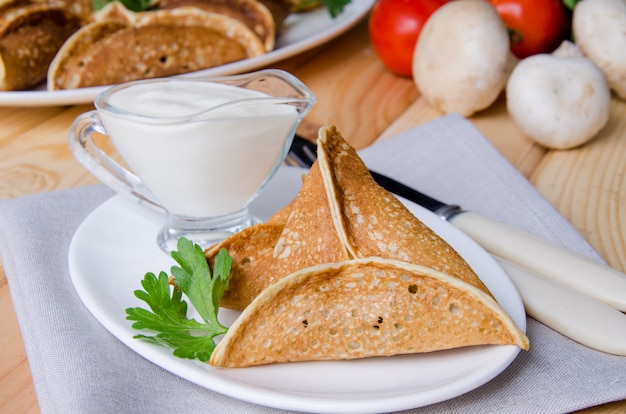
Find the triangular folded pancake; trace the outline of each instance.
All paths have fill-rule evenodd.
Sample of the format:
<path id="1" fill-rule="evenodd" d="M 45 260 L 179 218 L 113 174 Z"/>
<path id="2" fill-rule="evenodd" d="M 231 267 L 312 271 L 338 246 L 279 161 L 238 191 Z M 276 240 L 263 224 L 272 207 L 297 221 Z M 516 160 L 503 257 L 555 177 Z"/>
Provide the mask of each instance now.
<path id="1" fill-rule="evenodd" d="M 266 49 L 259 37 L 240 21 L 225 15 L 203 11 L 194 7 L 183 7 L 171 10 L 161 10 L 133 13 L 117 13 L 115 18 L 95 21 L 83 27 L 67 40 L 51 64 L 48 74 L 48 90 L 68 89 L 115 84 L 136 80 L 169 76 L 200 70 L 264 54 Z M 124 20 L 125 15 L 132 16 Z"/>
<path id="2" fill-rule="evenodd" d="M 214 259 L 219 249 L 226 248 L 233 260 L 231 265 L 229 286 L 222 298 L 220 306 L 226 308 L 239 310 L 243 309 L 253 301 L 255 297 L 267 287 L 272 284 L 267 271 L 273 260 L 273 247 L 277 242 L 283 230 L 283 224 L 264 223 L 249 227 L 241 231 L 241 237 L 229 238 L 227 242 L 207 250 L 206 255 L 210 257 L 210 267 L 214 265 Z"/>
<path id="3" fill-rule="evenodd" d="M 393 260 L 378 258 L 365 258 L 304 269 L 287 276 L 262 292 L 232 325 L 211 356 L 210 365 L 222 367 L 242 367 L 280 362 L 352 359 L 368 357 L 427 352 L 482 344 L 515 345 L 528 350 L 528 339 L 490 295 L 465 282 L 430 268 Z"/>
<path id="4" fill-rule="evenodd" d="M 236 236 L 230 237 L 222 242 L 206 249 L 205 254 L 212 269 L 215 257 L 221 248 L 227 249 L 232 259 L 230 274 L 229 288 L 225 292 L 221 301 L 221 307 L 239 310 L 243 309 L 264 289 L 272 283 L 268 278 L 269 274 L 267 270 L 273 260 L 273 251 L 283 230 L 287 218 L 292 206 L 288 205 L 275 214 L 271 219 L 264 223 L 256 224 L 241 231 Z"/>
<path id="5" fill-rule="evenodd" d="M 484 344 L 509 344 L 528 349 L 528 338 L 518 328 L 465 261 L 453 248 L 419 220 L 394 197 L 375 182 L 353 148 L 348 145 L 334 127 L 321 128 L 318 143 L 318 161 L 312 166 L 297 197 L 268 221 L 243 231 L 204 252 L 211 264 L 219 248 L 225 247 L 233 257 L 231 282 L 222 302 L 224 307 L 244 310 L 215 350 L 210 362 L 214 366 L 235 367 L 293 361 L 348 359 L 424 352 Z"/>
<path id="6" fill-rule="evenodd" d="M 446 242 L 412 214 L 396 197 L 376 183 L 353 147 L 348 144 L 333 125 L 320 129 L 318 143 L 318 155 L 325 186 L 338 233 L 351 256 L 357 258 L 376 256 L 405 261 L 433 268 L 461 279 L 488 293 L 487 289 L 463 258 Z"/>
<path id="7" fill-rule="evenodd" d="M 46 80 L 46 76 L 50 63 L 67 38 L 85 23 L 80 15 L 72 13 L 63 2 L 44 2 L 21 0 L 5 0 L 0 2 L 0 90 L 4 91 L 29 89 Z"/>
<path id="8" fill-rule="evenodd" d="M 266 6 L 256 0 L 160 0 L 158 4 L 158 9 L 172 9 L 182 7 L 196 7 L 206 11 L 223 14 L 241 21 L 259 37 L 263 43 L 267 51 L 271 51 L 274 47 L 276 32 L 275 23 L 272 15 Z"/>
<path id="9" fill-rule="evenodd" d="M 281 278 L 300 269 L 326 263 L 338 262 L 351 258 L 334 226 L 331 207 L 328 202 L 320 169 L 320 165 L 316 163 L 310 170 L 298 195 L 291 204 L 291 211 L 279 239 L 274 247 L 272 263 L 267 271 L 272 282 L 276 282 Z"/>
<path id="10" fill-rule="evenodd" d="M 207 249 L 205 253 L 211 265 L 220 248 L 226 248 L 233 259 L 230 276 L 230 282 L 220 306 L 231 309 L 242 310 L 264 289 L 296 270 L 320 264 L 347 260 L 349 256 L 335 230 L 319 167 L 317 162 L 310 170 L 297 197 L 287 206 L 274 215 L 268 222 L 253 226 L 228 238 L 224 241 Z"/>
<path id="11" fill-rule="evenodd" d="M 236 234 L 205 252 L 210 263 L 221 247 L 227 248 L 235 263 L 246 263 L 246 266 L 233 265 L 230 284 L 221 306 L 232 309 L 241 310 L 265 288 L 293 272 L 308 267 L 351 259 L 373 256 L 399 260 L 434 268 L 458 278 L 489 294 L 488 290 L 468 264 L 452 247 L 417 218 L 394 196 L 376 183 L 356 152 L 343 138 L 333 126 L 320 129 L 318 143 L 318 159 L 311 168 L 300 191 L 291 204 L 280 212 L 282 220 L 273 219 L 271 237 L 261 238 L 257 234 L 269 234 L 270 229 L 261 230 L 262 224 L 253 229 Z M 283 225 L 282 233 L 277 236 L 278 229 Z M 245 252 L 239 247 L 248 244 Z M 254 240 L 249 234 L 255 234 Z"/>

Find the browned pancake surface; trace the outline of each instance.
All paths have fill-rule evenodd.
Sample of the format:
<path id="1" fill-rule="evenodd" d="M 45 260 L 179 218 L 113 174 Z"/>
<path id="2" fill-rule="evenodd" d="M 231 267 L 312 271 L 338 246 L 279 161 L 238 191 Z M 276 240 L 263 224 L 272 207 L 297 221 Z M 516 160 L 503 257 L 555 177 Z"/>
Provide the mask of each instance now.
<path id="1" fill-rule="evenodd" d="M 238 298 L 237 305 L 245 308 L 214 352 L 211 365 L 227 367 L 241 367 L 279 362 L 347 359 L 427 352 L 475 345 L 512 344 L 528 350 L 528 339 L 495 300 L 486 287 L 462 257 L 445 241 L 418 219 L 392 195 L 375 182 L 353 148 L 346 143 L 334 127 L 321 128 L 318 143 L 318 161 L 312 166 L 296 198 L 260 228 L 283 229 L 269 237 L 257 237 L 258 229 L 241 232 L 223 243 L 234 255 L 236 282 L 227 289 L 228 298 Z M 217 249 L 208 249 L 208 258 L 217 253 Z M 244 266 L 239 266 L 242 257 L 247 258 Z M 259 266 L 245 269 L 253 261 Z"/>
<path id="2" fill-rule="evenodd" d="M 223 14 L 241 21 L 259 37 L 265 46 L 266 50 L 270 51 L 274 48 L 275 36 L 276 35 L 275 24 L 271 13 L 264 5 L 256 0 L 161 0 L 157 6 L 161 9 L 171 9 L 188 6 L 196 7 L 211 12 Z"/>
<path id="3" fill-rule="evenodd" d="M 274 249 L 274 258 L 268 270 L 271 280 L 275 282 L 289 274 L 300 269 L 321 264 L 342 261 L 350 258 L 334 226 L 331 209 L 325 194 L 324 185 L 319 167 L 317 162 L 310 170 L 297 197 L 293 201 L 290 214 L 286 222 L 282 233 Z"/>
<path id="4" fill-rule="evenodd" d="M 268 270 L 273 260 L 273 247 L 277 242 L 283 230 L 283 224 L 269 223 L 262 223 L 245 229 L 239 233 L 237 237 L 231 237 L 221 243 L 206 250 L 205 254 L 211 267 L 219 250 L 223 248 L 227 250 L 232 259 L 229 285 L 223 296 L 220 306 L 228 309 L 243 310 L 264 289 L 271 284 Z"/>
<path id="5" fill-rule="evenodd" d="M 356 152 L 343 138 L 335 127 L 321 128 L 318 143 L 319 160 L 323 165 L 324 177 L 332 206 L 337 209 L 333 214 L 339 234 L 343 236 L 344 242 L 353 257 L 365 257 L 376 256 L 399 260 L 430 267 L 459 278 L 488 293 L 488 290 L 468 264 L 451 246 L 411 213 L 395 196 L 377 184 Z"/>
<path id="6" fill-rule="evenodd" d="M 272 237 L 251 239 L 249 230 L 234 235 L 218 246 L 207 250 L 205 254 L 211 260 L 217 253 L 219 247 L 226 247 L 231 253 L 237 253 L 235 263 L 247 257 L 259 257 L 254 262 L 256 266 L 235 267 L 231 276 L 234 281 L 228 289 L 224 306 L 233 309 L 243 309 L 264 289 L 292 273 L 305 268 L 322 264 L 340 262 L 353 258 L 380 257 L 403 261 L 433 268 L 458 278 L 489 294 L 490 292 L 463 258 L 451 246 L 411 213 L 397 198 L 376 183 L 354 149 L 346 143 L 334 127 L 321 128 L 318 144 L 319 160 L 311 168 L 296 198 L 267 222 L 281 226 L 271 226 Z M 241 256 L 232 246 L 242 246 L 249 242 L 246 255 Z"/>
<path id="7" fill-rule="evenodd" d="M 221 243 L 206 249 L 205 254 L 211 264 L 221 247 L 227 249 L 233 258 L 233 267 L 231 271 L 231 281 L 222 301 L 222 306 L 231 309 L 242 310 L 258 295 L 265 289 L 296 270 L 320 264 L 340 261 L 348 259 L 348 255 L 335 230 L 318 165 L 309 171 L 297 196 L 289 205 L 281 209 L 266 222 L 251 227 L 231 236 Z"/>
<path id="8" fill-rule="evenodd" d="M 351 359 L 368 357 L 427 352 L 475 345 L 494 344 L 513 344 L 528 350 L 528 340 L 490 296 L 466 283 L 430 268 L 379 258 L 369 258 L 319 266 L 294 273 L 267 289 L 251 304 L 231 327 L 212 355 L 210 364 L 222 367 L 240 367 L 281 362 Z"/>
<path id="9" fill-rule="evenodd" d="M 80 17 L 66 10 L 63 4 L 50 4 L 42 2 L 19 1 L 21 2 L 6 2 L 0 5 L 0 90 L 18 90 L 31 88 L 45 80 L 50 63 L 67 38 L 81 27 L 84 22 Z"/>
<path id="10" fill-rule="evenodd" d="M 196 8 L 187 7 L 170 10 L 162 10 L 138 13 L 133 21 L 126 23 L 123 19 L 101 20 L 85 26 L 68 40 L 52 63 L 48 76 L 48 89 L 65 89 L 114 84 L 136 80 L 169 76 L 208 68 L 240 60 L 265 53 L 265 49 L 259 38 L 242 23 L 227 16 L 202 11 Z"/>

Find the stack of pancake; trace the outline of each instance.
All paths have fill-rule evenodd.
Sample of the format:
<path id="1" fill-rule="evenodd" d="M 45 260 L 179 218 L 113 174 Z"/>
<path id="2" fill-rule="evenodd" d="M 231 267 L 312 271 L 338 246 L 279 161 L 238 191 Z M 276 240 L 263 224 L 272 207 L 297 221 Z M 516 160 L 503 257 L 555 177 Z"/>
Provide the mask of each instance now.
<path id="1" fill-rule="evenodd" d="M 233 258 L 230 283 L 220 306 L 244 311 L 214 351 L 210 363 L 215 366 L 234 367 L 293 361 L 346 359 L 426 352 L 482 344 L 512 344 L 528 350 L 528 340 L 497 302 L 465 260 L 447 243 L 417 218 L 394 196 L 376 183 L 358 155 L 333 126 L 320 129 L 318 141 L 318 159 L 304 179 L 303 186 L 295 199 L 264 223 L 253 226 L 206 250 L 205 254 L 211 265 L 219 249 L 225 248 Z"/>
<path id="2" fill-rule="evenodd" d="M 70 89 L 115 84 L 134 80 L 175 75 L 212 67 L 260 55 L 273 49 L 277 31 L 286 17 L 296 9 L 297 0 L 155 0 L 149 11 L 132 12 L 118 2 L 109 3 L 104 9 L 93 12 L 90 0 L 0 0 L 0 90 L 22 90 L 31 88 L 47 80 L 49 90 Z"/>

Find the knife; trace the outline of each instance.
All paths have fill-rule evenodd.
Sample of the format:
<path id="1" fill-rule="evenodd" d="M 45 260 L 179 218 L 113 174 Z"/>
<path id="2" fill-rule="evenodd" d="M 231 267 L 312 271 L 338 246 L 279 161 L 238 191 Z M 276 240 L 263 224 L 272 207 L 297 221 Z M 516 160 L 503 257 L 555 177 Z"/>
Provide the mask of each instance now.
<path id="1" fill-rule="evenodd" d="M 545 325 L 583 345 L 610 354 L 626 356 L 626 315 L 616 309 L 568 287 L 552 281 L 537 274 L 525 268 L 494 256 L 496 260 L 511 279 L 521 297 L 527 314 Z"/>
<path id="2" fill-rule="evenodd" d="M 384 188 L 401 197 L 416 203 L 436 214 L 464 232 L 490 253 L 509 262 L 520 265 L 544 277 L 597 300 L 620 311 L 626 311 L 626 275 L 613 268 L 596 262 L 549 242 L 506 225 L 465 210 L 458 206 L 444 203 L 418 191 L 394 179 L 370 170 L 375 181 Z M 309 168 L 317 158 L 317 149 L 316 144 L 296 134 L 290 149 L 289 158 Z"/>

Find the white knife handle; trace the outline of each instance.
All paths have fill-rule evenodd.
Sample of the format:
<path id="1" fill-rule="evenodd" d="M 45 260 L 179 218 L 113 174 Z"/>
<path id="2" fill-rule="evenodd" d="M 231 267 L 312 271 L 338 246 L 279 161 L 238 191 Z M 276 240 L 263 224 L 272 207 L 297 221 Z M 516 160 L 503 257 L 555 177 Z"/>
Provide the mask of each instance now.
<path id="1" fill-rule="evenodd" d="M 613 308 L 579 292 L 544 278 L 529 270 L 499 258 L 495 257 L 514 283 L 523 301 L 527 314 L 558 332 L 585 346 L 604 352 L 617 355 L 626 356 L 626 315 Z"/>
<path id="2" fill-rule="evenodd" d="M 626 275 L 612 268 L 596 262 L 556 245 L 508 226 L 486 218 L 471 212 L 464 212 L 450 218 L 450 222 L 463 231 L 489 252 L 495 255 L 532 270 L 545 277 L 588 295 L 621 311 L 626 311 Z"/>

